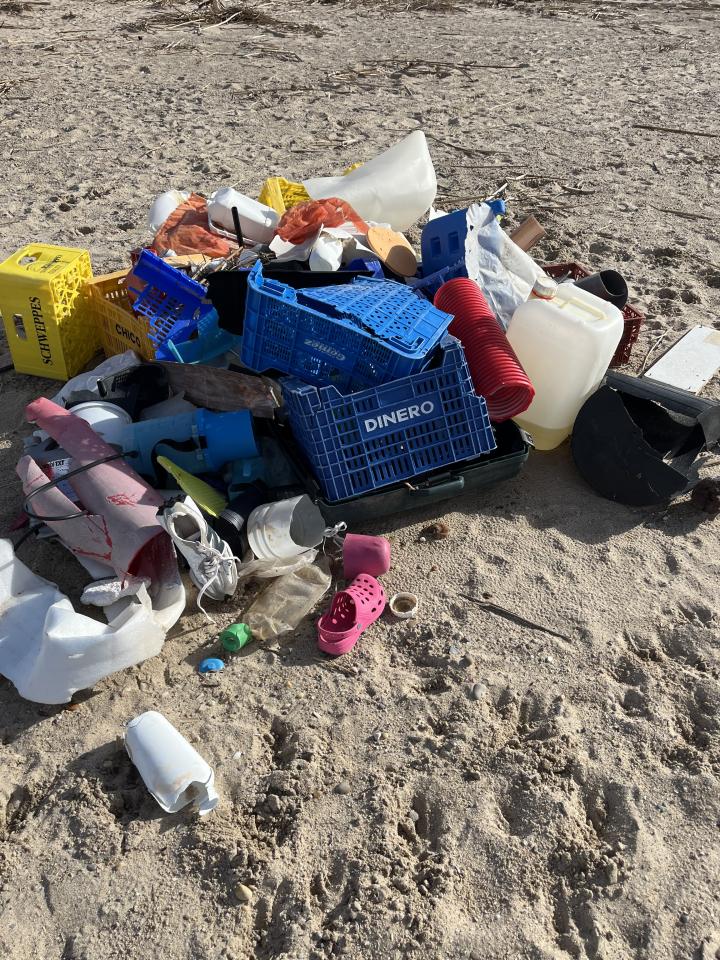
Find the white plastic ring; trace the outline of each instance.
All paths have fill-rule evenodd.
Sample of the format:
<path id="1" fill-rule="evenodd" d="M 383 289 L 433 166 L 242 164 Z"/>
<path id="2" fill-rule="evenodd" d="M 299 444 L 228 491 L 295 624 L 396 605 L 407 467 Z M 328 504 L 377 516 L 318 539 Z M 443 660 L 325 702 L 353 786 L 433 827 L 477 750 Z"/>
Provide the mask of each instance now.
<path id="1" fill-rule="evenodd" d="M 419 604 L 418 598 L 414 594 L 402 592 L 392 596 L 389 602 L 389 607 L 394 616 L 400 619 L 411 619 L 416 617 Z"/>

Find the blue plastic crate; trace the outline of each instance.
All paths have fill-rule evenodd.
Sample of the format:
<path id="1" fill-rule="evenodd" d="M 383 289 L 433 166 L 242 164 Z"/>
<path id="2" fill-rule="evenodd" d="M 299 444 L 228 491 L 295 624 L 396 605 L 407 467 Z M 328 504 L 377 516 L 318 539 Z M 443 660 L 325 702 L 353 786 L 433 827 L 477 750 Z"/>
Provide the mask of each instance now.
<path id="1" fill-rule="evenodd" d="M 248 367 L 258 372 L 274 369 L 297 376 L 306 382 L 320 386 L 331 384 L 342 390 L 359 389 L 407 376 L 424 368 L 453 318 L 419 298 L 406 285 L 388 280 L 356 278 L 353 283 L 296 290 L 263 274 L 260 262 L 249 273 L 241 359 Z"/>
<path id="2" fill-rule="evenodd" d="M 285 378 L 281 383 L 293 434 L 304 452 L 327 499 L 335 502 L 424 474 L 443 466 L 466 460 L 494 450 L 496 445 L 484 398 L 476 395 L 461 345 L 454 337 L 446 336 L 442 342 L 443 358 L 440 366 L 377 387 L 342 396 L 333 386 L 317 388 L 294 378 Z"/>
<path id="3" fill-rule="evenodd" d="M 428 274 L 436 272 L 457 262 L 465 257 L 465 241 L 467 233 L 467 207 L 442 216 L 432 219 L 423 228 L 421 239 L 421 255 L 423 267 Z"/>
<path id="4" fill-rule="evenodd" d="M 468 275 L 464 258 L 455 263 L 445 267 L 426 276 L 409 278 L 407 283 L 414 292 L 421 295 L 432 303 L 436 293 L 445 282 L 458 277 L 467 277 Z"/>
<path id="5" fill-rule="evenodd" d="M 456 265 L 458 261 L 465 259 L 465 249 L 468 230 L 468 207 L 433 219 L 423 227 L 421 239 L 421 257 L 424 270 L 427 275 L 433 274 L 445 268 Z M 503 199 L 484 201 L 495 217 L 505 213 L 506 205 Z"/>
<path id="6" fill-rule="evenodd" d="M 186 341 L 197 330 L 198 322 L 213 309 L 212 304 L 202 303 L 207 294 L 204 286 L 188 277 L 183 272 L 172 266 L 145 248 L 128 277 L 127 287 L 137 295 L 132 305 L 135 312 L 147 318 L 149 325 L 149 338 L 156 346 L 156 355 L 162 359 L 174 359 L 170 352 L 158 349 L 170 338 L 176 344 Z M 142 282 L 135 286 L 137 280 Z"/>

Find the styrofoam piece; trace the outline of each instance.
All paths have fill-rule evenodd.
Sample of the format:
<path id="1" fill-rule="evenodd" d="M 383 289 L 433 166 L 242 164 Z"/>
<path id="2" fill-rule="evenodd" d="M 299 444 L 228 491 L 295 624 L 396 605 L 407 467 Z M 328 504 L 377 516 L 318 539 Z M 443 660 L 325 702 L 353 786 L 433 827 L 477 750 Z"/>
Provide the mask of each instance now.
<path id="1" fill-rule="evenodd" d="M 303 185 L 313 200 L 336 197 L 348 202 L 362 219 L 388 223 L 394 230 L 405 231 L 430 209 L 437 192 L 437 180 L 424 132 L 415 130 L 398 143 L 344 176 L 314 178 L 304 181 Z"/>
<path id="2" fill-rule="evenodd" d="M 150 209 L 148 217 L 148 225 L 153 234 L 157 233 L 169 216 L 183 203 L 188 200 L 191 195 L 189 191 L 169 190 L 159 195 L 154 201 Z"/>
<path id="3" fill-rule="evenodd" d="M 697 394 L 714 375 L 720 367 L 720 331 L 706 326 L 698 325 L 688 332 L 645 372 L 645 377 Z"/>
<path id="4" fill-rule="evenodd" d="M 36 702 L 52 704 L 68 702 L 76 691 L 90 687 L 106 676 L 139 663 L 159 653 L 167 632 L 184 611 L 185 592 L 175 567 L 175 578 L 153 583 L 153 600 L 144 586 L 132 597 L 122 599 L 105 608 L 107 625 L 76 612 L 68 598 L 62 594 L 56 585 L 36 575 L 16 557 L 11 541 L 2 539 L 0 543 L 0 674 L 11 680 L 22 697 Z"/>
<path id="5" fill-rule="evenodd" d="M 197 804 L 199 815 L 207 815 L 217 806 L 219 799 L 214 787 L 214 773 L 208 764 L 173 725 L 162 714 L 151 710 L 141 714 L 129 722 L 124 738 L 127 752 L 149 791 L 163 809 L 169 813 L 175 813 L 191 803 Z"/>
<path id="6" fill-rule="evenodd" d="M 85 587 L 81 596 L 81 603 L 91 606 L 104 607 L 111 605 L 121 599 L 132 596 L 136 596 L 143 587 L 148 588 L 152 582 L 146 578 L 134 578 L 120 579 L 112 577 L 102 579 L 89 584 Z"/>
<path id="7" fill-rule="evenodd" d="M 239 220 L 244 239 L 257 243 L 269 243 L 273 237 L 280 218 L 276 211 L 260 202 L 242 194 L 231 187 L 223 187 L 211 195 L 208 205 L 208 218 L 210 229 L 225 236 L 236 239 L 232 210 L 233 206 L 237 208 Z"/>

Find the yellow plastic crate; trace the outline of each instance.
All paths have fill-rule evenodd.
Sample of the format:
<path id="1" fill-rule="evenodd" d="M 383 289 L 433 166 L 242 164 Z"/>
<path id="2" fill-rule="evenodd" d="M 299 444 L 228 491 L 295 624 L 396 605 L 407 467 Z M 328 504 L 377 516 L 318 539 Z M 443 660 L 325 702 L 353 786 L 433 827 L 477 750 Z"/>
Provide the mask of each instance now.
<path id="1" fill-rule="evenodd" d="M 155 359 L 155 348 L 149 337 L 149 324 L 146 318 L 137 315 L 132 311 L 125 284 L 125 280 L 129 271 L 123 270 L 97 277 L 87 283 L 86 288 L 89 315 L 96 330 L 104 353 L 108 356 L 119 354 L 131 349 L 145 360 Z"/>
<path id="2" fill-rule="evenodd" d="M 94 327 L 88 318 L 84 285 L 93 276 L 89 253 L 81 249 L 33 243 L 22 248 L 0 264 L 0 310 L 14 367 L 19 372 L 61 380 L 69 379 L 82 369 L 99 349 L 99 341 Z"/>

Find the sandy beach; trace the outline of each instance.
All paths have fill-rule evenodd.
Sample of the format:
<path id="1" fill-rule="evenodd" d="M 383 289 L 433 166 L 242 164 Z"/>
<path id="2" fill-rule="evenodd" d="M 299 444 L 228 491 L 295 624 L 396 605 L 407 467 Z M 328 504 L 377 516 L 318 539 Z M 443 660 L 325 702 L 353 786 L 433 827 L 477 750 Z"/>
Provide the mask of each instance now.
<path id="1" fill-rule="evenodd" d="M 417 621 L 380 620 L 349 655 L 333 661 L 317 652 L 313 615 L 297 631 L 268 644 L 251 644 L 219 674 L 202 678 L 196 666 L 217 649 L 217 629 L 240 619 L 254 588 L 215 608 L 214 628 L 190 604 L 157 658 L 107 678 L 63 708 L 30 703 L 0 678 L 0 955 L 8 960 L 401 960 L 718 960 L 720 953 L 720 525 L 683 498 L 664 508 L 627 508 L 599 498 L 579 477 L 567 443 L 551 453 L 534 453 L 516 480 L 356 530 L 389 536 L 394 556 L 386 590 L 414 590 L 422 603 Z M 208 193 L 228 183 L 255 197 L 265 177 L 335 174 L 421 128 L 428 138 L 439 180 L 438 206 L 451 211 L 508 184 L 509 230 L 533 212 L 548 232 L 533 254 L 539 262 L 569 259 L 621 270 L 647 320 L 626 371 L 637 373 L 696 323 L 720 328 L 720 57 L 720 6 L 713 0 L 544 0 L 261 3 L 219 7 L 138 2 L 0 2 L 0 260 L 32 239 L 88 248 L 96 274 L 126 266 L 131 248 L 148 240 L 146 213 L 156 194 L 173 187 Z M 214 767 L 221 803 L 208 818 L 161 812 L 118 741 L 129 718 L 151 708 L 163 712 Z M 53 396 L 60 384 L 11 372 L 0 374 L 0 506 L 6 530 L 21 510 L 21 489 L 14 470 L 27 431 L 22 410 L 37 395 Z M 27 541 L 17 555 L 77 601 L 86 575 L 58 544 Z M 436 519 L 447 523 L 451 535 L 436 542 L 422 533 Z M 706 457 L 702 475 L 718 476 L 720 454 Z M 717 376 L 702 395 L 720 399 Z"/>

